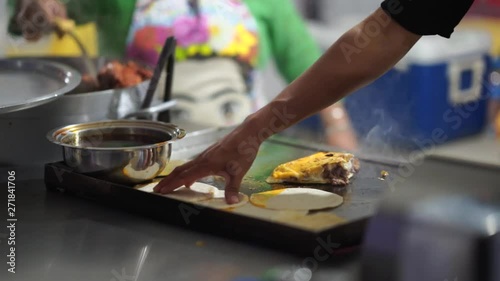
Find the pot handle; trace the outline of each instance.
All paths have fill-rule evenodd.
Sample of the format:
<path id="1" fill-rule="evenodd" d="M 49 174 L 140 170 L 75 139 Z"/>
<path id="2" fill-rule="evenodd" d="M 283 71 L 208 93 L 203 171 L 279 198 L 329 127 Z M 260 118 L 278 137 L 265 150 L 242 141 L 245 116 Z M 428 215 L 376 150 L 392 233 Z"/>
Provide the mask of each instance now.
<path id="1" fill-rule="evenodd" d="M 173 107 L 177 104 L 177 100 L 169 100 L 171 101 L 164 102 L 160 104 L 144 109 L 134 112 L 130 113 L 123 117 L 123 119 L 138 118 L 145 118 L 150 119 L 151 115 L 156 113 L 160 113 L 169 109 Z"/>

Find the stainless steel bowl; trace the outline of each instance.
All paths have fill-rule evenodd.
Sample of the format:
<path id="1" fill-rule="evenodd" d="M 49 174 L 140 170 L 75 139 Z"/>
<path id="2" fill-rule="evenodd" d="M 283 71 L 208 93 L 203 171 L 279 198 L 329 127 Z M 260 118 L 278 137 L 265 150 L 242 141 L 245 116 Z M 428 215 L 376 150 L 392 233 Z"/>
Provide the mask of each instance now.
<path id="1" fill-rule="evenodd" d="M 94 177 L 118 183 L 131 185 L 148 181 L 158 176 L 168 163 L 170 159 L 172 148 L 172 142 L 183 138 L 187 132 L 175 125 L 156 121 L 138 120 L 110 120 L 108 121 L 86 123 L 67 126 L 53 130 L 47 134 L 47 138 L 53 143 L 62 146 L 64 162 L 76 172 L 90 175 Z"/>

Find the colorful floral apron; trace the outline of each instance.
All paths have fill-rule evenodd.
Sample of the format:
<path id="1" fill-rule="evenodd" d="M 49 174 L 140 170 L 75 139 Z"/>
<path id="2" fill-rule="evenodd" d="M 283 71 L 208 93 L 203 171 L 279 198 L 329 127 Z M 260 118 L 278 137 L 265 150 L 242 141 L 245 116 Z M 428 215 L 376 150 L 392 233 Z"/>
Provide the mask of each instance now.
<path id="1" fill-rule="evenodd" d="M 195 13 L 186 0 L 138 0 L 127 42 L 127 56 L 132 59 L 142 61 L 151 65 L 155 64 L 162 47 L 167 37 L 173 36 L 177 39 L 176 62 L 172 94 L 178 101 L 178 106 L 173 112 L 172 120 L 186 120 L 218 126 L 235 124 L 240 122 L 255 109 L 254 99 L 252 95 L 253 73 L 257 63 L 258 47 L 257 23 L 246 6 L 240 0 L 199 0 L 199 14 Z"/>

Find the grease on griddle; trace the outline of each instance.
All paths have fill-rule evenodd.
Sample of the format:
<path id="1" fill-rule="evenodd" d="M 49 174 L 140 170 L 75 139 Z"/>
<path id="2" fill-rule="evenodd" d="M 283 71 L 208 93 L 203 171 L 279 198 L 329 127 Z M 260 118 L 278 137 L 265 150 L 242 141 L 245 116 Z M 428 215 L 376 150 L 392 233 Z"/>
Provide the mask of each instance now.
<path id="1" fill-rule="evenodd" d="M 379 179 L 383 181 L 389 176 L 389 173 L 387 171 L 383 170 L 382 170 L 380 174 Z"/>

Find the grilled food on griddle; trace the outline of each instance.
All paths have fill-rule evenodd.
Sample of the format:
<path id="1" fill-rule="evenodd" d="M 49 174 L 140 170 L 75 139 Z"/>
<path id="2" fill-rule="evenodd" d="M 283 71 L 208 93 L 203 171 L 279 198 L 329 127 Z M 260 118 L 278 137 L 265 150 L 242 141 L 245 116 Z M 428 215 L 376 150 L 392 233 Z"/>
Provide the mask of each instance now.
<path id="1" fill-rule="evenodd" d="M 331 184 L 337 186 L 341 186 L 348 185 L 352 177 L 358 172 L 360 167 L 359 160 L 349 153 L 325 152 L 321 152 L 282 164 L 275 168 L 271 176 L 266 181 L 269 183 L 286 183 L 309 184 Z"/>

